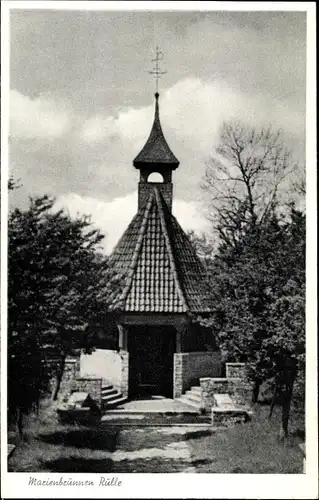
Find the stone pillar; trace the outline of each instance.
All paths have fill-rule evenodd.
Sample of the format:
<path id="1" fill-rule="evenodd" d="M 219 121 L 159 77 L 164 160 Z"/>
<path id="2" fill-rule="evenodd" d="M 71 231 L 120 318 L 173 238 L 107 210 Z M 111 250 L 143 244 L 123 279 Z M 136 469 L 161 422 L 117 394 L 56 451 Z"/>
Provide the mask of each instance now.
<path id="1" fill-rule="evenodd" d="M 176 353 L 178 353 L 185 352 L 187 348 L 187 341 L 188 327 L 188 323 L 186 322 L 181 322 L 183 323 L 178 323 L 176 326 Z"/>
<path id="2" fill-rule="evenodd" d="M 120 324 L 117 324 L 117 326 L 119 333 L 119 350 L 122 351 L 127 351 L 128 349 L 128 334 L 127 329 L 124 325 Z"/>
<path id="3" fill-rule="evenodd" d="M 119 352 L 121 359 L 121 373 L 120 390 L 124 397 L 128 397 L 129 387 L 129 364 L 128 341 L 128 332 L 127 328 L 123 325 L 118 323 L 117 325 L 119 334 Z"/>
<path id="4" fill-rule="evenodd" d="M 173 399 L 177 398 L 181 396 L 183 392 L 183 357 L 182 353 L 175 353 L 174 356 L 174 363 L 173 384 L 174 384 L 173 389 Z"/>
<path id="5" fill-rule="evenodd" d="M 126 351 L 120 351 L 121 361 L 121 383 L 120 390 L 122 394 L 124 397 L 128 397 L 129 389 L 129 353 Z"/>
<path id="6" fill-rule="evenodd" d="M 183 379 L 184 361 L 184 357 L 182 353 L 187 349 L 188 320 L 183 320 L 175 324 L 176 332 L 176 352 L 174 355 L 174 361 L 173 384 L 173 399 L 177 398 L 181 396 L 183 392 Z"/>

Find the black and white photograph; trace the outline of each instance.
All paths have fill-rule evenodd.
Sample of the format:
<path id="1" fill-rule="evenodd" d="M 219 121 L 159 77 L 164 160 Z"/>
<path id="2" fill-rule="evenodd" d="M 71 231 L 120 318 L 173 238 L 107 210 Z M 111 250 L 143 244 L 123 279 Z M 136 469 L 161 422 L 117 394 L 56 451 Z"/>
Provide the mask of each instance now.
<path id="1" fill-rule="evenodd" d="M 317 396 L 316 235 L 315 38 L 315 3 L 249 2 L 175 2 L 135 2 L 88 2 L 8 2 L 4 2 L 2 47 L 5 58 L 2 86 L 4 96 L 1 175 L 1 362 L 2 474 L 6 497 L 45 497 L 133 498 L 146 491 L 149 498 L 317 498 Z"/>

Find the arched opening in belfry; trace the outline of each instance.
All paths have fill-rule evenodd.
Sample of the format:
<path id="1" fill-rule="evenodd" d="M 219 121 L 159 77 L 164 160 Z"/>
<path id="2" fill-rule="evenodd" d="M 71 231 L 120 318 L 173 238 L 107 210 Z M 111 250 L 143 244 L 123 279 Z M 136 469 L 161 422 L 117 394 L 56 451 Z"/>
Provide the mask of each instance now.
<path id="1" fill-rule="evenodd" d="M 162 174 L 161 174 L 157 172 L 153 172 L 148 176 L 147 181 L 147 182 L 152 183 L 162 183 L 164 182 L 164 178 L 163 178 Z"/>

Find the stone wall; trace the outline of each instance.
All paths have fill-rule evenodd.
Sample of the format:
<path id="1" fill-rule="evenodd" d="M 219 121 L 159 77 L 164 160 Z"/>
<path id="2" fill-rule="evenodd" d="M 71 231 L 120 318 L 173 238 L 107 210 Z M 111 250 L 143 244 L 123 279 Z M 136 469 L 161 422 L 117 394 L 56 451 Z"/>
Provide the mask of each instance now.
<path id="1" fill-rule="evenodd" d="M 229 381 L 230 391 L 232 393 L 234 401 L 239 404 L 250 404 L 252 395 L 253 382 L 248 379 L 247 372 L 248 365 L 245 363 L 226 363 L 226 377 Z"/>
<path id="2" fill-rule="evenodd" d="M 228 394 L 236 404 L 243 405 L 248 405 L 251 403 L 252 389 L 253 384 L 246 378 L 213 378 L 208 377 L 200 379 L 201 392 L 202 408 L 208 413 L 214 404 L 214 394 Z"/>
<path id="3" fill-rule="evenodd" d="M 70 395 L 72 391 L 71 385 L 74 380 L 79 374 L 79 364 L 77 358 L 67 358 L 65 362 L 64 372 L 63 373 L 57 398 L 59 402 L 60 400 L 66 401 Z M 52 389 L 56 383 L 56 379 L 52 379 Z"/>
<path id="4" fill-rule="evenodd" d="M 174 354 L 174 390 L 173 394 L 174 398 L 180 397 L 181 395 L 193 385 L 198 385 L 200 377 L 217 377 L 220 375 L 222 366 L 219 352 L 208 352 L 199 352 L 177 353 Z"/>
<path id="5" fill-rule="evenodd" d="M 102 379 L 100 378 L 86 377 L 88 378 L 77 378 L 72 381 L 71 386 L 71 393 L 76 392 L 84 392 L 88 393 L 97 404 L 101 407 L 101 397 L 102 383 Z"/>
<path id="6" fill-rule="evenodd" d="M 67 358 L 65 362 L 64 372 L 62 378 L 58 394 L 57 400 L 65 402 L 69 399 L 70 395 L 74 392 L 85 392 L 89 393 L 99 406 L 101 404 L 101 400 L 102 378 L 94 377 L 80 378 L 80 358 Z"/>

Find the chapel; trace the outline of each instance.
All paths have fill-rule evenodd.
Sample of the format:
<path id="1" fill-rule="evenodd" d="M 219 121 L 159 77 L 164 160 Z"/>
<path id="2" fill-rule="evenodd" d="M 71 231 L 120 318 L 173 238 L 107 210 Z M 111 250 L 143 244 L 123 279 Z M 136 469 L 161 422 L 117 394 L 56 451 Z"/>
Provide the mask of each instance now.
<path id="1" fill-rule="evenodd" d="M 137 212 L 116 246 L 110 258 L 110 265 L 120 280 L 112 301 L 111 312 L 118 329 L 118 348 L 119 364 L 117 385 L 124 396 L 130 398 L 153 396 L 157 395 L 170 398 L 177 398 L 193 383 L 198 383 L 199 378 L 219 370 L 218 358 L 212 331 L 201 326 L 195 318 L 209 314 L 211 310 L 204 266 L 195 251 L 188 237 L 172 213 L 173 197 L 173 175 L 180 163 L 166 141 L 160 121 L 159 95 L 156 91 L 154 118 L 149 137 L 142 149 L 133 161 L 133 165 L 139 172 Z M 153 173 L 160 174 L 162 182 L 151 182 Z"/>

